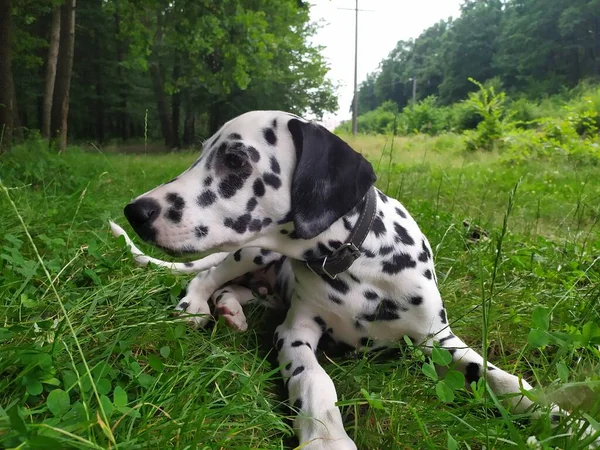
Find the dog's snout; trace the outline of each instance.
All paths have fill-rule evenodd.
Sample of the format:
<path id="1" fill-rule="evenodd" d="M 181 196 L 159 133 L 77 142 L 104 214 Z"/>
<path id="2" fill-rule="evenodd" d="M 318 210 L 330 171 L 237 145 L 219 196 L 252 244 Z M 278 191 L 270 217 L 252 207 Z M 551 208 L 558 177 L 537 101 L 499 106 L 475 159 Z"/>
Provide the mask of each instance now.
<path id="1" fill-rule="evenodd" d="M 160 206 L 156 200 L 149 198 L 142 198 L 127 205 L 124 209 L 124 214 L 131 225 L 139 236 L 143 239 L 149 241 L 154 240 L 155 235 L 155 231 L 151 224 L 159 217 L 161 209 Z"/>

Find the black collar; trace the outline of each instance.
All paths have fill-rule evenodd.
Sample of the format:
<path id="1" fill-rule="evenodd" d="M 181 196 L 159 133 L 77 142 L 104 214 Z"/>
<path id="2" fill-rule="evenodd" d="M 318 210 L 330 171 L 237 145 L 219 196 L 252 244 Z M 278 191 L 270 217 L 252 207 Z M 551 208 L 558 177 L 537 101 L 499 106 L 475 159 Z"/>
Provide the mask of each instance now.
<path id="1" fill-rule="evenodd" d="M 376 197 L 375 188 L 371 187 L 365 197 L 365 202 L 357 222 L 350 234 L 346 242 L 341 246 L 333 251 L 331 255 L 320 258 L 305 261 L 306 266 L 317 275 L 325 275 L 334 280 L 341 273 L 347 270 L 361 255 L 360 248 L 370 230 L 376 214 Z"/>

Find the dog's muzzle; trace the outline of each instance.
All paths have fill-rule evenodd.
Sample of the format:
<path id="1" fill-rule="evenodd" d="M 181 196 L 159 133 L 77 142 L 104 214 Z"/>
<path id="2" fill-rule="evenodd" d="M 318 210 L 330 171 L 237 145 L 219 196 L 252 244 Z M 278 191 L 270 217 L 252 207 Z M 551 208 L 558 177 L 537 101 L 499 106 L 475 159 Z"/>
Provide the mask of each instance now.
<path id="1" fill-rule="evenodd" d="M 152 224 L 159 216 L 161 211 L 161 207 L 156 200 L 148 198 L 142 198 L 127 205 L 124 209 L 124 214 L 136 233 L 144 240 L 150 242 L 154 242 L 156 235 L 156 230 Z"/>

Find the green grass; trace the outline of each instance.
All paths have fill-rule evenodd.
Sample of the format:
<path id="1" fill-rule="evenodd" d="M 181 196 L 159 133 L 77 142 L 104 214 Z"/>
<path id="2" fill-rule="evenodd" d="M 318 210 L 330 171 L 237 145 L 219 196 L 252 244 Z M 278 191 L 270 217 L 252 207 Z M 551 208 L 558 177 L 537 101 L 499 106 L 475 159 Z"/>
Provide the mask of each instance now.
<path id="1" fill-rule="evenodd" d="M 169 312 L 190 277 L 176 277 L 160 270 L 135 267 L 126 250 L 110 235 L 106 220 L 112 218 L 125 225 L 121 209 L 131 198 L 180 173 L 196 158 L 192 153 L 129 155 L 71 150 L 58 157 L 47 157 L 41 143 L 32 142 L 0 160 L 4 191 L 0 193 L 0 293 L 4 329 L 0 329 L 0 447 L 36 448 L 203 449 L 283 449 L 295 446 L 280 381 L 270 346 L 272 331 L 281 319 L 254 306 L 249 313 L 250 332 L 238 335 L 219 323 L 208 331 L 191 330 Z M 380 137 L 347 138 L 372 161 L 379 174 L 378 186 L 403 201 L 434 245 L 439 282 L 454 331 L 480 352 L 485 337 L 489 359 L 507 370 L 518 373 L 545 389 L 537 395 L 560 400 L 577 414 L 600 419 L 600 231 L 600 180 L 598 169 L 545 162 L 510 168 L 499 163 L 497 154 L 464 155 L 460 136 L 397 138 L 391 152 L 391 140 Z M 436 382 L 422 374 L 419 351 L 406 349 L 398 356 L 362 355 L 349 359 L 319 357 L 336 385 L 348 431 L 360 449 L 524 448 L 529 435 L 543 440 L 566 432 L 564 423 L 552 432 L 546 420 L 534 422 L 501 414 L 490 397 L 457 390 L 453 403 L 445 405 L 436 394 Z M 464 219 L 490 232 L 490 241 L 469 245 Z M 545 442 L 566 449 L 585 448 L 577 438 L 555 438 Z M 510 193 L 521 179 L 505 234 L 502 229 Z"/>

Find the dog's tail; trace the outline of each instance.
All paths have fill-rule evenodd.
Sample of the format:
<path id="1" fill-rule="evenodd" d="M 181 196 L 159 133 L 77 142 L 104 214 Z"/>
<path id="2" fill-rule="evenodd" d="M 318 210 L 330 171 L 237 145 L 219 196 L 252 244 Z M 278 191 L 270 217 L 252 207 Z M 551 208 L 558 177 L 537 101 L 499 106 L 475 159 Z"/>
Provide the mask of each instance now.
<path id="1" fill-rule="evenodd" d="M 145 255 L 140 249 L 136 247 L 123 228 L 111 221 L 109 221 L 112 233 L 116 237 L 123 236 L 130 251 L 136 263 L 142 266 L 145 266 L 151 263 L 157 266 L 166 268 L 177 274 L 184 274 L 197 273 L 208 269 L 223 261 L 228 254 L 227 252 L 222 252 L 213 254 L 199 260 L 183 263 L 177 263 L 164 261 Z"/>

